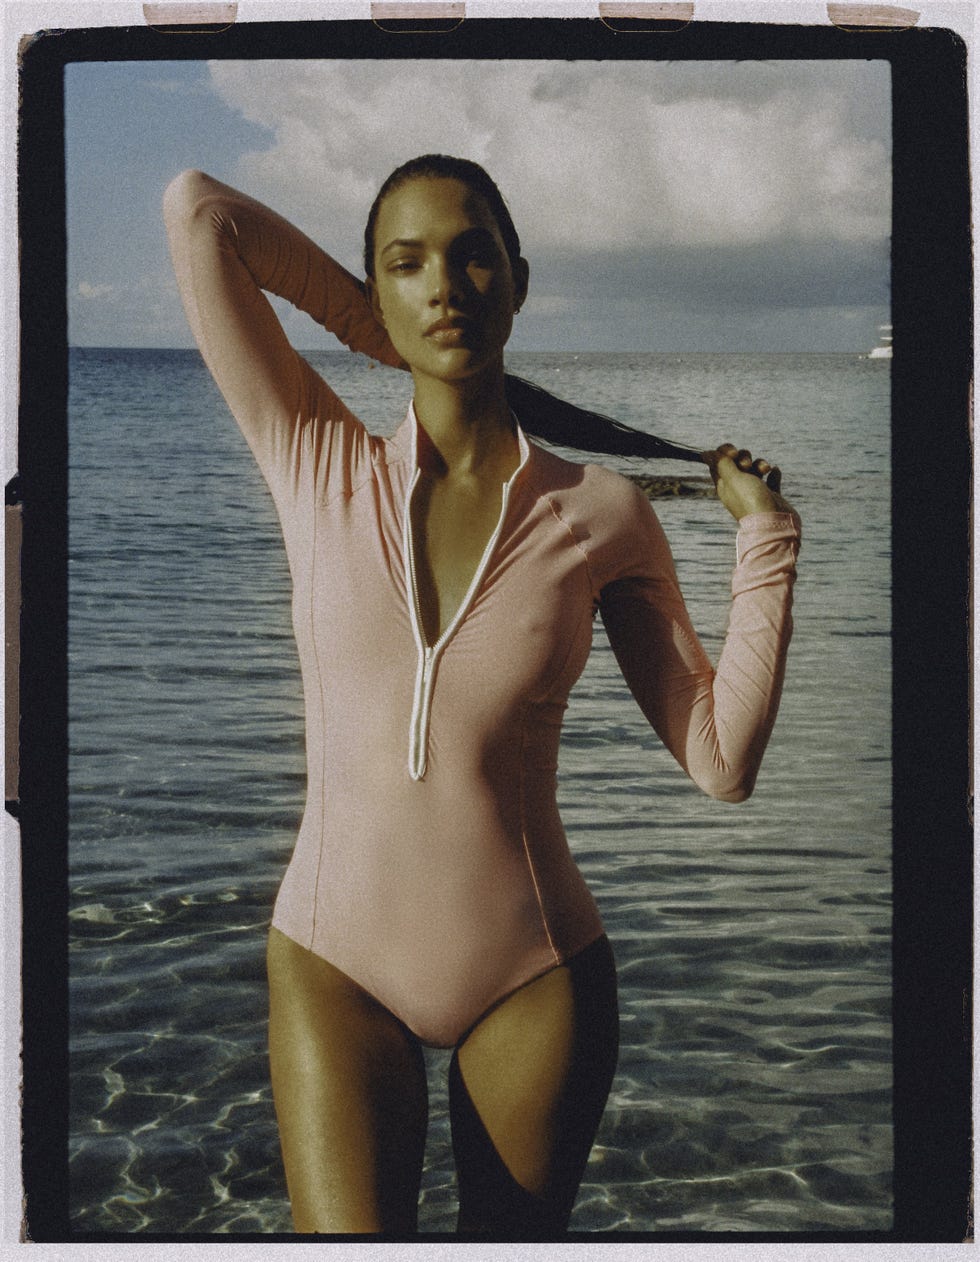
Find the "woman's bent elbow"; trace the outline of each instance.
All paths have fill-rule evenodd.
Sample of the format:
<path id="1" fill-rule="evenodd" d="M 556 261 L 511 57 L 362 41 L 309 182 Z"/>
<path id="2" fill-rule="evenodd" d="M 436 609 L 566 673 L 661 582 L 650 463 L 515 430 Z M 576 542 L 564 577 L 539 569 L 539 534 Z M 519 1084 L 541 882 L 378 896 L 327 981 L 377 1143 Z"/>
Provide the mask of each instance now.
<path id="1" fill-rule="evenodd" d="M 194 168 L 184 170 L 171 180 L 164 191 L 163 200 L 164 210 L 167 217 L 189 213 L 207 190 L 211 182 L 209 177 L 203 172 Z"/>
<path id="2" fill-rule="evenodd" d="M 716 800 L 734 804 L 742 803 L 748 799 L 754 791 L 756 776 L 754 772 L 740 776 L 714 776 L 698 781 L 699 786 L 705 794 Z"/>
<path id="3" fill-rule="evenodd" d="M 723 801 L 728 803 L 737 804 L 744 802 L 752 795 L 754 789 L 754 785 L 749 786 L 740 786 L 734 789 L 728 791 L 716 793 L 712 795 L 717 800 Z"/>

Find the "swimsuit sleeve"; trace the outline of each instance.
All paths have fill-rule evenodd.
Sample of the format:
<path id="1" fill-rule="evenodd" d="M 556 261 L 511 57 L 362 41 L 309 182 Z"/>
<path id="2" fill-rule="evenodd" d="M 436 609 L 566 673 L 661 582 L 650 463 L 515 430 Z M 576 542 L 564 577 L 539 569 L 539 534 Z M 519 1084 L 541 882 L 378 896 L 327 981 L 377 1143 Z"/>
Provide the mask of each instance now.
<path id="1" fill-rule="evenodd" d="M 350 481 L 358 456 L 366 453 L 367 438 L 362 426 L 316 372 L 290 344 L 263 290 L 282 296 L 352 348 L 395 367 L 401 364 L 382 327 L 375 321 L 362 284 L 291 224 L 258 202 L 197 171 L 185 171 L 170 184 L 164 198 L 164 214 L 178 285 L 191 329 L 207 365 L 242 430 L 278 502 L 298 485 L 298 466 L 310 452 L 316 481 Z"/>
<path id="2" fill-rule="evenodd" d="M 728 629 L 717 669 L 713 668 L 696 635 L 681 594 L 667 540 L 648 501 L 633 522 L 629 555 L 623 555 L 619 574 L 600 592 L 600 610 L 614 651 L 625 678 L 642 711 L 685 771 L 706 794 L 727 801 L 743 801 L 752 791 L 778 710 L 792 625 L 792 591 L 800 536 L 799 519 L 792 513 L 758 513 L 740 521 Z"/>

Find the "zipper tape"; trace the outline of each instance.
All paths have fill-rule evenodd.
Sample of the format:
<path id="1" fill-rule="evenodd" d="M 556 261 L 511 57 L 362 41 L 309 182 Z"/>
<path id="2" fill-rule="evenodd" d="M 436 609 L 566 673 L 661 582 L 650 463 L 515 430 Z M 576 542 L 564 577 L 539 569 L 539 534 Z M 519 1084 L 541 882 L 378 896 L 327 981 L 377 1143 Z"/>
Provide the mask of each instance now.
<path id="1" fill-rule="evenodd" d="M 915 27 L 921 15 L 918 11 L 893 6 L 868 4 L 829 3 L 827 7 L 828 18 L 832 24 L 842 30 L 858 32 L 873 31 L 896 31 Z"/>
<path id="2" fill-rule="evenodd" d="M 604 25 L 616 33 L 669 33 L 682 30 L 694 19 L 695 4 L 689 0 L 676 0 L 669 2 L 652 0 L 599 0 L 598 14 Z"/>
<path id="3" fill-rule="evenodd" d="M 166 33 L 218 33 L 234 24 L 238 15 L 238 2 L 220 3 L 204 1 L 200 3 L 144 3 L 142 7 L 144 20 L 151 26 Z"/>
<path id="4" fill-rule="evenodd" d="M 393 0 L 373 0 L 370 11 L 372 22 L 380 29 L 390 33 L 419 34 L 425 33 L 444 34 L 455 30 L 466 17 L 464 0 Z"/>

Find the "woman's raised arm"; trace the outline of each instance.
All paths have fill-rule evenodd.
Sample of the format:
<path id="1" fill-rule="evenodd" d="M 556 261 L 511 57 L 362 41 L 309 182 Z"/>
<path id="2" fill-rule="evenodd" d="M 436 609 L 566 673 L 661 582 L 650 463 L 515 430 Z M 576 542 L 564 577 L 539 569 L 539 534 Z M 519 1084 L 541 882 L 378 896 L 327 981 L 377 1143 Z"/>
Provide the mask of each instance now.
<path id="1" fill-rule="evenodd" d="M 262 204 L 196 170 L 182 171 L 169 185 L 164 196 L 164 214 L 178 285 L 191 328 L 205 361 L 233 412 L 246 431 L 275 417 L 293 422 L 299 413 L 304 383 L 304 362 L 292 348 L 263 290 L 282 296 L 333 333 L 348 346 L 394 367 L 402 363 L 372 314 L 361 283 L 294 226 Z"/>
<path id="2" fill-rule="evenodd" d="M 778 710 L 792 625 L 792 593 L 800 533 L 798 517 L 792 512 L 754 512 L 740 520 L 728 631 L 717 669 L 713 669 L 693 628 L 677 580 L 667 541 L 648 503 L 640 514 L 637 544 L 642 555 L 629 574 L 611 583 L 601 594 L 600 609 L 614 651 L 628 685 L 650 723 L 684 769 L 705 793 L 725 801 L 740 802 L 751 794 Z"/>

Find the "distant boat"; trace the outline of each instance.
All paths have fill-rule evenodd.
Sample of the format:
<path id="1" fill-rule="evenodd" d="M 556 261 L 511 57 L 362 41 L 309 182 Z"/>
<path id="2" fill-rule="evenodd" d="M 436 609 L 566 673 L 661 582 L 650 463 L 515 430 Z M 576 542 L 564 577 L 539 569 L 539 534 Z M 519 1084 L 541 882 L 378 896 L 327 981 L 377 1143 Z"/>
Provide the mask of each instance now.
<path id="1" fill-rule="evenodd" d="M 879 344 L 870 351 L 867 358 L 872 359 L 891 359 L 893 355 L 892 340 L 892 324 L 879 326 Z"/>

